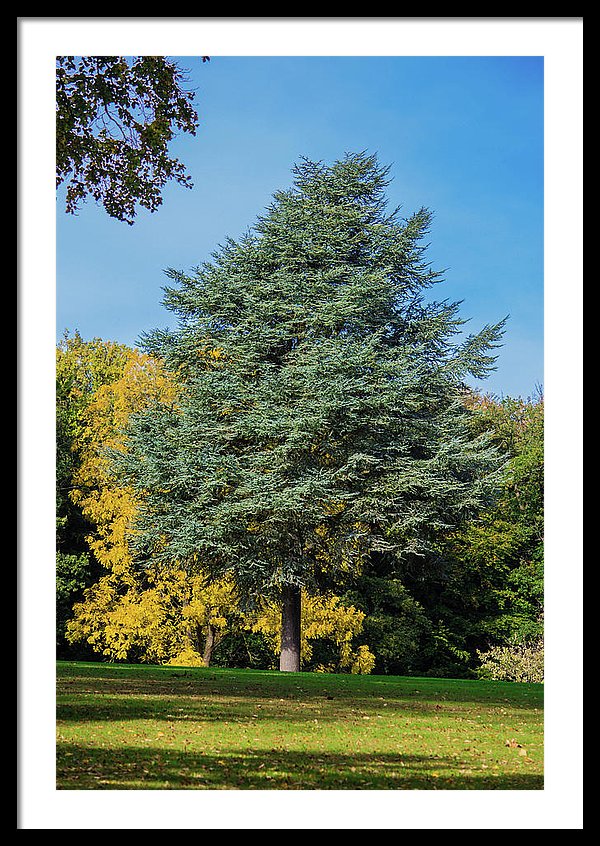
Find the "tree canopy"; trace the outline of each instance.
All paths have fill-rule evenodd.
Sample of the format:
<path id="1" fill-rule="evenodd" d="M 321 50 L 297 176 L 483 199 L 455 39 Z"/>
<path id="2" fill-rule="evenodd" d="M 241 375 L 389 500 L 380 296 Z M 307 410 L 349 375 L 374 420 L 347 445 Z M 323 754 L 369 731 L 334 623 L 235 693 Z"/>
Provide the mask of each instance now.
<path id="1" fill-rule="evenodd" d="M 109 216 L 133 224 L 138 206 L 154 211 L 162 204 L 161 190 L 170 179 L 191 188 L 191 181 L 183 164 L 169 153 L 169 143 L 178 131 L 195 135 L 200 120 L 193 106 L 194 93 L 184 89 L 184 74 L 177 64 L 163 56 L 114 57 L 98 56 L 60 56 L 56 64 L 56 184 L 66 184 L 66 211 L 74 214 L 88 195 L 102 204 Z"/>
<path id="2" fill-rule="evenodd" d="M 426 300 L 425 292 L 442 279 L 425 261 L 423 240 L 432 217 L 425 208 L 402 220 L 398 210 L 387 212 L 388 171 L 371 154 L 348 155 L 331 165 L 303 160 L 295 167 L 292 188 L 275 193 L 272 204 L 243 238 L 227 242 L 191 274 L 171 269 L 166 273 L 175 284 L 165 289 L 165 306 L 180 318 L 177 330 L 151 332 L 144 337 L 144 349 L 162 360 L 183 386 L 175 404 L 155 403 L 129 419 L 126 451 L 114 457 L 121 479 L 140 494 L 133 540 L 139 562 L 208 570 L 215 578 L 230 574 L 245 597 L 273 594 L 283 603 L 282 670 L 299 668 L 300 589 L 336 584 L 375 551 L 390 551 L 401 557 L 425 555 L 435 537 L 481 507 L 495 490 L 502 461 L 486 433 L 474 434 L 464 399 L 467 375 L 483 378 L 494 364 L 493 350 L 502 336 L 503 319 L 464 339 L 458 302 Z"/>

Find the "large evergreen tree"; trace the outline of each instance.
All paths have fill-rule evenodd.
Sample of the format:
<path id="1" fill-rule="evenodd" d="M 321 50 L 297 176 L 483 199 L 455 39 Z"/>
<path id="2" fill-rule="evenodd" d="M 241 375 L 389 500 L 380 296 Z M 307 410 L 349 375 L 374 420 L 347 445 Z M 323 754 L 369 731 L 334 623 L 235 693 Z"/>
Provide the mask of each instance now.
<path id="1" fill-rule="evenodd" d="M 424 208 L 406 220 L 387 210 L 388 169 L 363 152 L 328 165 L 302 160 L 294 169 L 293 187 L 275 194 L 271 206 L 242 239 L 228 241 L 191 275 L 169 269 L 164 304 L 180 318 L 176 331 L 156 330 L 143 338 L 146 351 L 160 356 L 185 386 L 177 403 L 169 407 L 157 405 L 131 419 L 127 453 L 118 460 L 119 469 L 143 497 L 133 537 L 140 561 L 209 569 L 215 575 L 231 572 L 245 596 L 275 594 L 282 604 L 281 670 L 299 670 L 301 587 L 330 587 L 377 549 L 400 555 L 420 555 L 436 535 L 479 507 L 492 490 L 499 460 L 484 436 L 474 437 L 462 395 L 468 373 L 480 379 L 492 368 L 503 321 L 464 338 L 458 303 L 428 301 L 424 295 L 441 277 L 425 263 L 423 239 L 431 218 Z"/>

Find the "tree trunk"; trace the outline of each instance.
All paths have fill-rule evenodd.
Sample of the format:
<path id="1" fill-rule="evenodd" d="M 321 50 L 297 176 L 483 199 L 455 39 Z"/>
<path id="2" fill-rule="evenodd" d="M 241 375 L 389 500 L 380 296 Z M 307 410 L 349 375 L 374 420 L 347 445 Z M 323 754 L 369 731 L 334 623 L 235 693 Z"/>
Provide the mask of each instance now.
<path id="1" fill-rule="evenodd" d="M 215 646 L 215 630 L 209 623 L 205 642 L 203 657 L 203 662 L 206 667 L 210 666 L 210 664 L 212 657 L 212 653 Z"/>
<path id="2" fill-rule="evenodd" d="M 282 591 L 282 627 L 281 638 L 280 671 L 291 672 L 300 672 L 300 644 L 301 622 L 301 589 L 295 585 L 284 585 Z"/>

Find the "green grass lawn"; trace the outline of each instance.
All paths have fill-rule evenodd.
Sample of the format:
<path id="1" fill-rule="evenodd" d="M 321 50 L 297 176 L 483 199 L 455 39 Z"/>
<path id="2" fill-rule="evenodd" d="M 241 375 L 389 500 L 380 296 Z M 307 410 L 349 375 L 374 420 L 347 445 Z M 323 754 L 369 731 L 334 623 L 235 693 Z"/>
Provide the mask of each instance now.
<path id="1" fill-rule="evenodd" d="M 543 788 L 543 685 L 385 676 L 358 676 L 202 668 L 198 669 L 113 664 L 58 662 L 57 671 L 57 789 L 73 790 L 175 789 L 368 790 L 410 789 L 429 790 L 526 790 Z"/>

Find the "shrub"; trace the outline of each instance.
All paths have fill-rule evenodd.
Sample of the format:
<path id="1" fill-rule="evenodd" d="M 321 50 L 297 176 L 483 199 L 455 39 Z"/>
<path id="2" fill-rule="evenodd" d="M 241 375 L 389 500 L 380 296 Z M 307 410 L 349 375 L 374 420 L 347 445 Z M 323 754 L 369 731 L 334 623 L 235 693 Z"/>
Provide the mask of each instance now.
<path id="1" fill-rule="evenodd" d="M 370 674 L 374 668 L 376 661 L 375 657 L 366 645 L 362 645 L 358 647 L 358 651 L 352 655 L 352 663 L 350 671 L 353 674 Z"/>
<path id="2" fill-rule="evenodd" d="M 543 683 L 544 677 L 544 651 L 543 640 L 532 643 L 518 644 L 507 646 L 496 646 L 485 652 L 477 651 L 481 663 L 477 671 L 478 678 L 506 681 Z"/>
<path id="3" fill-rule="evenodd" d="M 201 667 L 205 666 L 205 662 L 200 654 L 190 646 L 186 646 L 179 653 L 164 663 L 168 665 L 182 667 Z"/>

